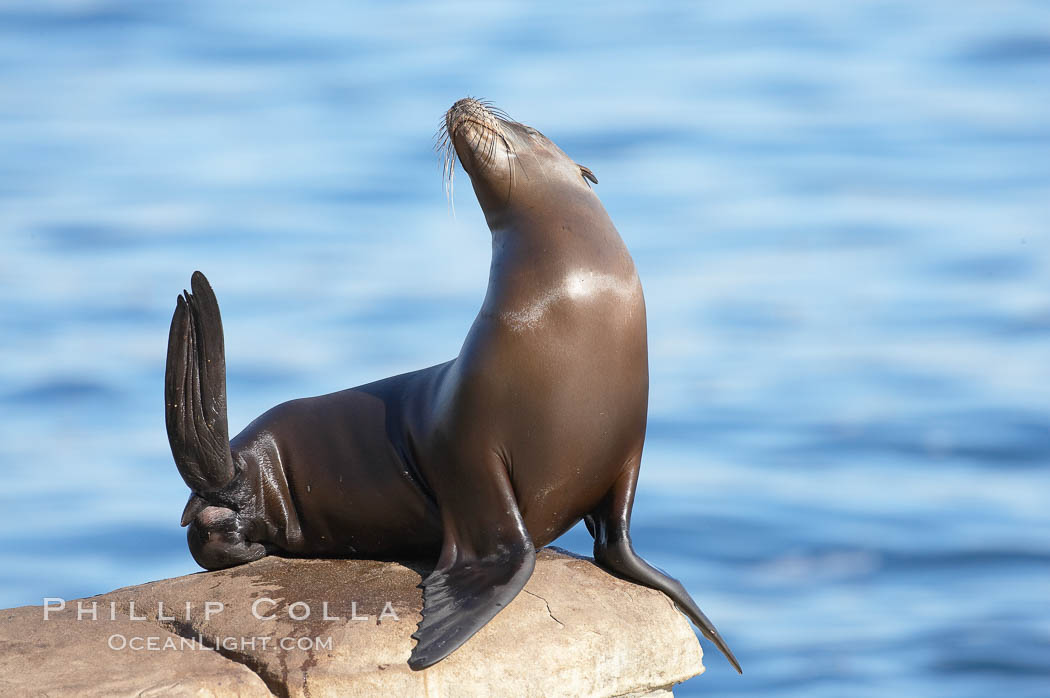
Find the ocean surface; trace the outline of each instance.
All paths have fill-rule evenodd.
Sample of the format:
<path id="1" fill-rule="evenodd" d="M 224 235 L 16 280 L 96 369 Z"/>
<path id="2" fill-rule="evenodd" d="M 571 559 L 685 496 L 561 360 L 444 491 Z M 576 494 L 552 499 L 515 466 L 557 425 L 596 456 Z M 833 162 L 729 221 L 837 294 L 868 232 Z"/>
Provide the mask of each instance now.
<path id="1" fill-rule="evenodd" d="M 433 136 L 444 110 L 463 95 L 483 96 L 543 132 L 599 177 L 597 191 L 634 255 L 645 289 L 649 318 L 651 385 L 649 433 L 633 521 L 637 550 L 684 582 L 742 660 L 742 678 L 705 642 L 707 674 L 678 687 L 679 696 L 1050 696 L 1050 5 L 1044 2 L 691 3 L 175 2 L 33 0 L 0 4 L 0 551 L 0 608 L 80 596 L 196 570 L 177 522 L 187 494 L 169 453 L 163 426 L 162 382 L 167 330 L 176 296 L 200 268 L 216 288 L 225 321 L 231 434 L 278 401 L 347 387 L 453 358 L 481 302 L 488 269 L 489 235 L 465 176 L 457 177 L 454 214 L 444 192 Z M 589 553 L 586 530 L 576 528 L 560 544 Z"/>

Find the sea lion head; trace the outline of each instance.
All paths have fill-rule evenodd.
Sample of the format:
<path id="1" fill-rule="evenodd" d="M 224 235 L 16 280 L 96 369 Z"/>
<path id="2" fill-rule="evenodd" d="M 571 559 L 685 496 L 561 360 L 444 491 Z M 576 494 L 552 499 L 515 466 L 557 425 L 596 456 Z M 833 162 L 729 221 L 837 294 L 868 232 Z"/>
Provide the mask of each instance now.
<path id="1" fill-rule="evenodd" d="M 444 151 L 446 180 L 450 197 L 456 157 L 470 178 L 480 204 L 491 227 L 495 225 L 503 212 L 510 208 L 546 207 L 553 198 L 561 198 L 566 192 L 596 199 L 588 182 L 598 183 L 591 170 L 576 163 L 555 144 L 536 129 L 513 120 L 504 112 L 485 101 L 468 97 L 457 101 L 445 114 L 440 132 L 439 149 Z"/>

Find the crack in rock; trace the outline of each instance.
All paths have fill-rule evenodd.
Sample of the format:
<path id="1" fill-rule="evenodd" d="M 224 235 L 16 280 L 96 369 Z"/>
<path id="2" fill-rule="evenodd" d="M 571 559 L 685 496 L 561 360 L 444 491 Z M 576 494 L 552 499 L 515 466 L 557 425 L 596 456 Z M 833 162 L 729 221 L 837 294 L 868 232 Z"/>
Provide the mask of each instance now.
<path id="1" fill-rule="evenodd" d="M 249 653 L 225 648 L 214 638 L 201 631 L 195 630 L 190 623 L 181 620 L 163 621 L 156 619 L 156 623 L 161 627 L 181 637 L 195 641 L 233 662 L 243 666 L 258 676 L 263 682 L 272 695 L 282 698 L 289 698 L 289 692 L 282 678 L 278 676 L 259 659 Z"/>
<path id="2" fill-rule="evenodd" d="M 534 593 L 527 590 L 522 590 L 526 593 L 530 595 L 543 601 L 546 607 L 549 617 L 556 622 L 561 626 L 564 627 L 564 623 L 563 623 L 554 616 L 551 610 L 549 603 L 546 599 Z"/>

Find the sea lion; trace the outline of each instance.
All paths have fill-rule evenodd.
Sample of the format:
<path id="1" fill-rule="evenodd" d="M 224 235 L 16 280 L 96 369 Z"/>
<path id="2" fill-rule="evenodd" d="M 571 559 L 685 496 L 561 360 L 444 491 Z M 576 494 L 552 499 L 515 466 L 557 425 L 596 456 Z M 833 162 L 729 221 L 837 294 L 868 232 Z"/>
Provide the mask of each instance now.
<path id="1" fill-rule="evenodd" d="M 438 558 L 434 571 L 422 581 L 424 606 L 409 664 L 416 670 L 435 664 L 464 643 L 517 595 L 533 572 L 536 551 L 583 519 L 594 538 L 594 561 L 613 574 L 665 592 L 740 671 L 732 652 L 680 583 L 645 562 L 634 552 L 628 530 L 646 427 L 648 390 L 646 318 L 642 289 L 630 254 L 590 184 L 598 179 L 533 128 L 514 121 L 487 103 L 468 98 L 456 102 L 443 118 L 443 142 L 450 185 L 456 158 L 469 176 L 492 235 L 492 260 L 486 297 L 457 357 L 445 363 L 331 394 L 296 400 L 273 407 L 228 441 L 223 333 L 217 301 L 207 279 L 198 271 L 177 303 L 170 331 L 166 375 L 166 425 L 175 462 L 192 493 L 182 517 L 194 559 L 206 569 L 228 568 L 272 553 L 316 557 Z"/>

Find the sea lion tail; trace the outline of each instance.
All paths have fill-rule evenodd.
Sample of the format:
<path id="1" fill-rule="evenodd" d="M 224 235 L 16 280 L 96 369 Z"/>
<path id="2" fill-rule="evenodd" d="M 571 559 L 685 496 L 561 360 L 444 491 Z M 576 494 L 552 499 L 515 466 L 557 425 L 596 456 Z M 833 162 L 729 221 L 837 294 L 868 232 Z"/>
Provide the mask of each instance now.
<path id="1" fill-rule="evenodd" d="M 192 293 L 185 291 L 178 298 L 170 329 L 165 379 L 165 407 L 167 432 L 172 453 L 181 476 L 195 494 L 206 494 L 219 489 L 229 483 L 235 473 L 228 437 L 224 343 L 220 313 L 214 292 L 203 274 L 196 270 L 191 279 Z"/>

